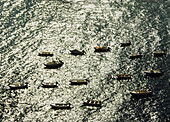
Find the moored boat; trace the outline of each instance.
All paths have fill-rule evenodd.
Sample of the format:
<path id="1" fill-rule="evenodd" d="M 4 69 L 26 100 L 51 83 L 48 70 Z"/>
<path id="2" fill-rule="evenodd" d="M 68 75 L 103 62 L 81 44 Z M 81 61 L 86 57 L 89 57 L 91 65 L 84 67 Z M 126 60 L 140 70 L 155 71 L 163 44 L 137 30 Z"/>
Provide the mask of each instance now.
<path id="1" fill-rule="evenodd" d="M 88 85 L 86 84 L 90 81 L 86 79 L 72 79 L 71 81 L 70 79 L 70 84 L 73 85 L 84 85 L 82 84 Z"/>
<path id="2" fill-rule="evenodd" d="M 28 88 L 28 83 L 14 83 L 9 85 L 10 89 L 21 89 Z"/>
<path id="3" fill-rule="evenodd" d="M 101 107 L 101 101 L 93 100 L 88 100 L 84 101 L 83 105 L 86 106 L 90 106 Z"/>
<path id="4" fill-rule="evenodd" d="M 84 55 L 85 53 L 85 51 L 84 50 L 80 50 L 74 49 L 76 50 L 70 50 L 71 54 L 74 55 Z"/>
<path id="5" fill-rule="evenodd" d="M 111 48 L 109 47 L 94 47 L 95 51 L 93 52 L 107 52 L 111 50 Z"/>
<path id="6" fill-rule="evenodd" d="M 127 74 L 118 74 L 116 75 L 118 80 L 129 79 L 131 79 L 131 75 Z"/>
<path id="7" fill-rule="evenodd" d="M 136 91 L 132 91 L 129 93 L 133 96 L 131 97 L 148 97 L 152 95 L 152 91 L 146 90 L 134 90 Z"/>
<path id="8" fill-rule="evenodd" d="M 125 41 L 120 43 L 121 45 L 121 47 L 127 46 L 131 45 L 131 42 L 129 41 Z"/>
<path id="9" fill-rule="evenodd" d="M 46 82 L 48 81 L 42 83 L 42 87 L 47 88 L 51 88 L 58 87 L 58 83 L 57 82 L 53 83 L 55 82 Z"/>
<path id="10" fill-rule="evenodd" d="M 131 54 L 129 58 L 131 59 L 140 58 L 144 55 L 140 54 Z"/>
<path id="11" fill-rule="evenodd" d="M 152 76 L 150 77 L 158 76 L 162 76 L 163 74 L 164 73 L 160 70 L 147 70 L 149 71 L 145 71 L 146 76 Z"/>
<path id="12" fill-rule="evenodd" d="M 53 56 L 53 53 L 49 52 L 41 52 L 37 55 L 42 56 Z"/>
<path id="13" fill-rule="evenodd" d="M 155 57 L 160 56 L 166 55 L 167 54 L 163 51 L 154 51 L 153 53 Z"/>
<path id="14" fill-rule="evenodd" d="M 50 104 L 51 108 L 54 109 L 71 109 L 72 107 L 70 103 L 63 103 L 65 104 L 61 103 L 53 103 L 55 104 Z"/>
<path id="15" fill-rule="evenodd" d="M 48 68 L 57 68 L 61 67 L 64 63 L 62 61 L 58 60 L 59 61 L 55 61 L 49 62 L 43 65 L 47 66 L 45 67 Z"/>

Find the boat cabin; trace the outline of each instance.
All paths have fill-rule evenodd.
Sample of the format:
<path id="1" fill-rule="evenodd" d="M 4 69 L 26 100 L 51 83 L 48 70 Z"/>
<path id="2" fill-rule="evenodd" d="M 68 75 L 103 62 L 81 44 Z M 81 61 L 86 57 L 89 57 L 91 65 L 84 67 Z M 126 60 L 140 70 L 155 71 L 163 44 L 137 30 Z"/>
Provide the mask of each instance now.
<path id="1" fill-rule="evenodd" d="M 47 82 L 42 83 L 42 87 L 47 88 L 51 88 L 58 87 L 58 83 L 56 82 L 57 83 L 49 82 L 45 81 Z"/>
<path id="2" fill-rule="evenodd" d="M 154 51 L 153 53 L 155 57 L 166 55 L 167 54 L 163 51 Z"/>
<path id="3" fill-rule="evenodd" d="M 88 100 L 84 101 L 83 105 L 86 106 L 90 106 L 101 107 L 101 101 L 93 100 Z"/>
<path id="4" fill-rule="evenodd" d="M 71 109 L 72 107 L 70 103 L 63 103 L 65 104 L 59 103 L 55 103 L 50 105 L 52 109 Z"/>
<path id="5" fill-rule="evenodd" d="M 131 79 L 131 75 L 127 74 L 118 74 L 116 75 L 118 80 L 121 80 L 126 79 L 124 80 L 128 79 Z"/>
<path id="6" fill-rule="evenodd" d="M 14 90 L 15 89 L 21 89 L 28 88 L 28 83 L 14 83 L 9 85 L 10 89 Z"/>
<path id="7" fill-rule="evenodd" d="M 49 52 L 42 52 L 37 55 L 41 56 L 53 56 L 53 53 Z"/>
<path id="8" fill-rule="evenodd" d="M 137 98 L 144 97 L 148 97 L 152 95 L 152 91 L 146 90 L 134 90 L 136 91 L 132 91 L 129 93 L 133 96 L 131 97 L 139 97 Z"/>
<path id="9" fill-rule="evenodd" d="M 149 71 L 145 71 L 146 76 L 152 76 L 150 77 L 158 76 L 162 76 L 164 73 L 160 70 L 147 70 Z"/>
<path id="10" fill-rule="evenodd" d="M 63 62 L 59 60 L 60 61 L 55 61 L 49 62 L 43 65 L 47 66 L 45 67 L 48 68 L 57 68 L 61 67 L 64 63 Z"/>

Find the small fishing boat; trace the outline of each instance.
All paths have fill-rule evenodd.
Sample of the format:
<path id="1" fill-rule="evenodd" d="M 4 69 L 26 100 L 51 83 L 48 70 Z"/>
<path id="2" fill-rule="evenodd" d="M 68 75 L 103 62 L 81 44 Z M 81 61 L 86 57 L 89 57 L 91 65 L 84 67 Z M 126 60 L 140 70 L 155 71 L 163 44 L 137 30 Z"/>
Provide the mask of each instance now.
<path id="1" fill-rule="evenodd" d="M 144 55 L 138 54 L 131 54 L 129 58 L 131 59 L 140 58 Z"/>
<path id="2" fill-rule="evenodd" d="M 10 89 L 14 89 L 12 90 L 17 89 L 21 89 L 28 88 L 28 83 L 14 83 L 9 85 Z"/>
<path id="3" fill-rule="evenodd" d="M 93 100 L 88 100 L 84 101 L 83 105 L 86 106 L 90 106 L 101 107 L 101 101 Z"/>
<path id="4" fill-rule="evenodd" d="M 47 88 L 51 88 L 58 87 L 58 83 L 56 82 L 57 83 L 49 82 L 45 81 L 47 82 L 42 83 L 42 87 Z"/>
<path id="5" fill-rule="evenodd" d="M 167 54 L 163 51 L 154 51 L 153 53 L 155 57 L 160 56 L 166 55 Z"/>
<path id="6" fill-rule="evenodd" d="M 37 55 L 42 56 L 53 56 L 53 53 L 49 52 L 41 52 Z"/>
<path id="7" fill-rule="evenodd" d="M 85 51 L 84 50 L 80 50 L 74 49 L 76 50 L 70 50 L 71 54 L 74 55 L 84 55 L 85 53 Z"/>
<path id="8" fill-rule="evenodd" d="M 136 91 L 132 91 L 129 93 L 133 96 L 131 97 L 148 97 L 152 95 L 152 91 L 146 90 L 134 90 Z"/>
<path id="9" fill-rule="evenodd" d="M 146 76 L 152 76 L 150 77 L 157 76 L 162 76 L 163 74 L 164 73 L 160 70 L 147 70 L 149 71 L 145 71 Z"/>
<path id="10" fill-rule="evenodd" d="M 49 62 L 43 65 L 47 66 L 45 67 L 48 68 L 52 68 L 50 69 L 54 68 L 58 68 L 61 67 L 64 63 L 62 61 L 58 60 L 59 61 L 55 61 Z"/>
<path id="11" fill-rule="evenodd" d="M 107 52 L 111 50 L 111 48 L 109 47 L 94 47 L 95 51 L 93 52 Z"/>
<path id="12" fill-rule="evenodd" d="M 82 84 L 88 85 L 86 84 L 90 81 L 86 79 L 72 79 L 71 81 L 70 79 L 70 84 L 73 85 L 84 85 Z"/>
<path id="13" fill-rule="evenodd" d="M 121 44 L 121 47 L 127 46 L 131 45 L 131 42 L 130 41 L 127 41 L 119 43 Z"/>
<path id="14" fill-rule="evenodd" d="M 116 75 L 118 80 L 129 79 L 131 79 L 131 75 L 125 74 L 118 74 Z"/>
<path id="15" fill-rule="evenodd" d="M 72 107 L 70 103 L 63 103 L 65 104 L 59 103 L 55 103 L 50 105 L 52 109 L 71 109 Z"/>

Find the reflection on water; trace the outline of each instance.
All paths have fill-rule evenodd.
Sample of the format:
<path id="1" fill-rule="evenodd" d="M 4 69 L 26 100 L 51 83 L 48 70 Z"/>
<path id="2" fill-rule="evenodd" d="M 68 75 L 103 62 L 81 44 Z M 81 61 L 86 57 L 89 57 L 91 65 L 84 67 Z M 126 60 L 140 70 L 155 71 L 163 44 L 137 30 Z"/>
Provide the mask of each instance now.
<path id="1" fill-rule="evenodd" d="M 105 0 L 85 1 L 77 0 L 67 1 L 63 0 L 53 1 L 41 1 L 35 0 L 27 1 L 10 1 L 2 0 L 0 3 L 1 8 L 0 35 L 0 49 L 1 53 L 0 68 L 1 73 L 0 78 L 1 83 L 0 88 L 0 115 L 1 121 L 54 121 L 58 120 L 63 121 L 132 121 L 164 121 L 170 117 L 169 108 L 169 73 L 170 75 L 169 66 L 169 20 L 168 7 L 169 1 L 155 0 L 149 1 L 143 0 L 113 1 Z M 131 98 L 130 91 L 138 89 L 149 89 L 153 91 L 152 97 L 140 99 Z M 44 63 L 57 59 L 61 59 L 64 63 L 59 69 L 44 69 Z M 74 107 L 70 110 L 53 110 L 49 105 L 53 103 L 71 103 Z M 144 71 L 149 69 L 156 70 L 161 68 L 165 75 L 156 78 L 144 76 Z M 103 104 L 101 108 L 83 106 L 83 101 L 88 99 L 101 100 Z M 9 90 L 9 85 L 16 82 L 28 83 L 29 87 L 25 89 Z M 89 79 L 88 85 L 70 85 L 70 79 Z M 93 48 L 97 46 L 107 46 L 111 48 L 110 52 L 95 53 Z M 58 82 L 58 87 L 52 88 L 43 88 L 41 84 L 48 80 L 54 82 Z M 116 74 L 131 74 L 133 79 L 120 81 L 115 79 Z M 84 50 L 87 54 L 80 56 L 75 56 L 71 55 L 69 50 L 77 49 Z M 154 57 L 152 52 L 160 50 L 167 52 L 167 55 L 162 57 Z M 38 52 L 54 52 L 54 57 L 42 57 L 38 56 Z M 132 60 L 128 57 L 134 53 L 144 54 L 142 58 Z M 130 41 L 132 45 L 125 47 L 120 47 L 121 41 Z"/>

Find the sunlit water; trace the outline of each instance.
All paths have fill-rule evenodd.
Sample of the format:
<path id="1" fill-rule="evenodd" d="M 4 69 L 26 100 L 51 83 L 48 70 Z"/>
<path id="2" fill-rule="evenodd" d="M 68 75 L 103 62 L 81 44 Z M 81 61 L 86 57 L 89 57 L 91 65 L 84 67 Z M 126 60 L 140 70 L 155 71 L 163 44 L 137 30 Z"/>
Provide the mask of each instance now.
<path id="1" fill-rule="evenodd" d="M 169 80 L 170 70 L 169 52 L 170 40 L 169 42 L 170 27 L 169 0 L 100 0 L 15 0 L 0 0 L 0 49 L 1 53 L 0 58 L 0 121 L 55 121 L 79 121 L 108 122 L 108 121 L 127 122 L 137 121 L 142 122 L 151 121 L 160 122 L 165 121 L 170 118 L 170 90 Z M 136 89 L 151 89 L 153 93 L 152 97 L 141 99 L 132 99 L 129 92 Z M 61 59 L 65 64 L 59 69 L 44 69 L 44 63 L 56 59 L 56 57 Z M 70 110 L 51 110 L 50 103 L 70 102 L 74 107 Z M 161 69 L 165 72 L 163 76 L 155 78 L 144 77 L 144 70 L 151 69 Z M 102 100 L 102 108 L 88 107 L 82 107 L 83 101 L 87 99 Z M 30 86 L 26 89 L 14 90 L 9 90 L 8 85 L 15 82 L 28 82 Z M 71 86 L 68 81 L 75 78 L 80 79 L 86 78 L 91 81 L 86 85 L 76 86 Z M 132 80 L 126 81 L 120 81 L 110 78 L 119 73 L 131 74 L 133 76 Z M 42 84 L 45 80 L 56 81 L 60 84 L 58 88 L 43 88 Z M 104 53 L 94 53 L 94 46 L 110 46 L 112 51 Z M 69 49 L 81 49 L 86 51 L 86 55 L 80 56 L 74 56 L 69 54 Z M 158 58 L 153 57 L 153 51 L 162 50 L 168 53 L 166 56 Z M 128 58 L 131 53 L 139 53 L 145 54 L 144 58 L 132 60 Z M 40 51 L 49 51 L 54 53 L 54 57 L 41 57 L 37 56 Z M 120 47 L 121 41 L 131 41 L 133 45 L 126 47 Z"/>

